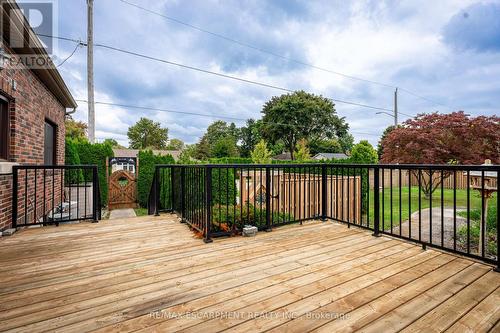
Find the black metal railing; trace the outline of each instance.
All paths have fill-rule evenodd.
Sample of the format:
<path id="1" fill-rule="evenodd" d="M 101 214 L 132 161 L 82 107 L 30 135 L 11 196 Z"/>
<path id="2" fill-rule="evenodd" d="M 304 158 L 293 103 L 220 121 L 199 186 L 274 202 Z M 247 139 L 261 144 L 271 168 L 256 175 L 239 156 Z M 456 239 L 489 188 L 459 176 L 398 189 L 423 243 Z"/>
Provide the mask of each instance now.
<path id="1" fill-rule="evenodd" d="M 13 167 L 12 224 L 13 228 L 26 226 L 56 224 L 63 222 L 69 222 L 85 220 L 91 220 L 95 222 L 101 219 L 101 197 L 97 166 L 90 165 L 51 166 L 43 165 L 24 165 Z"/>
<path id="2" fill-rule="evenodd" d="M 246 225 L 256 226 L 260 230 L 270 230 L 276 226 L 316 219 L 330 219 L 372 230 L 374 235 L 387 235 L 475 258 L 498 266 L 499 240 L 499 186 L 497 181 L 500 171 L 500 166 L 494 165 L 470 166 L 448 165 L 382 165 L 330 164 L 274 164 L 269 165 L 243 164 L 237 165 L 157 165 L 149 199 L 149 214 L 168 211 L 177 213 L 187 223 L 205 237 L 205 241 L 210 242 L 212 237 L 239 234 Z"/>

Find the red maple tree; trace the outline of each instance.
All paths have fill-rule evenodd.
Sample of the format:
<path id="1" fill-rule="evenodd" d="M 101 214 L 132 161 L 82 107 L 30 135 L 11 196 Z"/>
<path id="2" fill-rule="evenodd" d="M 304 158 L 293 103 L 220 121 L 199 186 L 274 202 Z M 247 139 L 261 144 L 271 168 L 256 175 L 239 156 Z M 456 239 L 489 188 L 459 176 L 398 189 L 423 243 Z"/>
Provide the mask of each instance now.
<path id="1" fill-rule="evenodd" d="M 381 141 L 382 151 L 381 163 L 416 164 L 482 164 L 485 159 L 491 159 L 493 164 L 500 164 L 500 116 L 483 116 L 471 117 L 460 111 L 447 114 L 432 113 L 428 114 L 421 114 L 405 122 L 401 126 L 394 129 Z M 421 185 L 426 196 L 430 195 L 439 184 L 441 176 L 432 171 L 424 173 Z"/>

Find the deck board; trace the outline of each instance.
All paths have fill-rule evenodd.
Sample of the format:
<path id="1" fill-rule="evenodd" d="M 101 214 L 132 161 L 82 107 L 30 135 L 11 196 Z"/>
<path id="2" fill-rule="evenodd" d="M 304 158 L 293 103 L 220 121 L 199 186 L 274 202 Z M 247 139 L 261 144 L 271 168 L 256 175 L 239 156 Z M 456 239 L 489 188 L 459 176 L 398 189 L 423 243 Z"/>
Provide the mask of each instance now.
<path id="1" fill-rule="evenodd" d="M 416 245 L 386 237 L 374 237 L 367 231 L 330 222 L 314 222 L 278 228 L 269 233 L 260 233 L 254 238 L 236 237 L 216 240 L 210 244 L 204 244 L 171 214 L 158 217 L 144 217 L 23 230 L 10 237 L 0 238 L 0 330 L 20 332 L 154 331 L 217 332 L 228 329 L 239 332 L 253 332 L 260 331 L 285 332 L 416 331 L 493 331 L 500 321 L 500 274 L 490 271 L 492 267 L 432 249 L 425 251 Z"/>

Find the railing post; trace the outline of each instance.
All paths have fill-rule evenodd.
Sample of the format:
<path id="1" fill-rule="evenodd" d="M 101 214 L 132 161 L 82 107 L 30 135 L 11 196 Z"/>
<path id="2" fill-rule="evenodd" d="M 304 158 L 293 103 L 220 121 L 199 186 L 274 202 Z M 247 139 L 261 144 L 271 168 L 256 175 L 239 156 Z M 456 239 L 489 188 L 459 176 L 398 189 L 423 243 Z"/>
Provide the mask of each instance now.
<path id="1" fill-rule="evenodd" d="M 374 166 L 374 218 L 374 231 L 373 236 L 379 237 L 380 236 L 379 232 L 380 228 L 380 199 L 379 194 L 380 196 L 379 189 L 380 185 L 379 180 L 379 168 L 378 166 Z"/>
<path id="2" fill-rule="evenodd" d="M 13 170 L 12 197 L 12 228 L 16 228 L 17 226 L 18 214 L 18 168 L 15 166 L 13 166 Z"/>
<path id="3" fill-rule="evenodd" d="M 271 176 L 270 167 L 266 165 L 266 178 L 265 182 L 266 194 L 266 227 L 265 231 L 270 231 L 272 230 L 271 223 Z"/>
<path id="4" fill-rule="evenodd" d="M 322 166 L 322 176 L 321 181 L 322 187 L 321 185 L 322 193 L 321 191 L 322 195 L 321 201 L 322 205 L 322 215 L 321 217 L 322 221 L 326 221 L 327 215 L 327 171 L 326 166 L 324 163 Z"/>
<path id="5" fill-rule="evenodd" d="M 205 200 L 206 208 L 205 235 L 204 242 L 206 243 L 210 243 L 214 240 L 211 239 L 211 215 L 212 193 L 212 169 L 210 165 L 206 165 L 205 168 L 205 192 L 206 198 L 205 196 L 206 202 Z"/>
<path id="6" fill-rule="evenodd" d="M 101 204 L 96 201 L 98 201 L 98 197 L 97 192 L 99 190 L 98 185 L 98 177 L 97 166 L 93 166 L 92 168 L 93 178 L 93 182 L 92 187 L 93 191 L 93 213 L 92 222 L 97 224 L 98 220 L 98 205 Z M 63 184 L 60 185 L 63 186 Z"/>
<path id="7" fill-rule="evenodd" d="M 175 210 L 175 193 L 174 184 L 174 180 L 175 174 L 174 176 L 175 168 L 176 167 L 170 167 L 170 189 L 171 201 L 170 199 L 171 207 L 171 212 L 174 212 Z"/>
<path id="8" fill-rule="evenodd" d="M 496 239 L 497 245 L 497 265 L 495 269 L 494 268 L 495 271 L 500 273 L 500 209 L 499 211 L 500 203 L 500 168 L 498 168 L 497 171 L 497 195 L 496 193 L 497 199 L 497 207 L 496 211 L 497 217 L 496 222 L 497 220 L 497 227 L 496 225 L 497 235 Z"/>
<path id="9" fill-rule="evenodd" d="M 155 188 L 154 192 L 155 206 L 155 216 L 159 216 L 160 195 L 160 175 L 159 168 L 157 165 L 155 168 L 154 184 Z"/>
<path id="10" fill-rule="evenodd" d="M 180 210 L 181 218 L 181 223 L 185 223 L 185 189 L 184 191 L 185 183 L 185 167 L 183 166 L 180 167 L 181 177 L 180 191 L 181 193 L 181 212 Z"/>

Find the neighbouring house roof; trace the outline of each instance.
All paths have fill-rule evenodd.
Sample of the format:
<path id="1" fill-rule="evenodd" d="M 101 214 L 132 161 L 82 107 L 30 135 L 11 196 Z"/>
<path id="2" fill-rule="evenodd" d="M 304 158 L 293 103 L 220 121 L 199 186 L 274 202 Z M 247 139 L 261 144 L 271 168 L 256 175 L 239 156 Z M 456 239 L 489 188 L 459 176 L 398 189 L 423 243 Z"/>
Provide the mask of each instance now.
<path id="1" fill-rule="evenodd" d="M 140 150 L 136 149 L 127 149 L 113 148 L 114 156 L 117 157 L 137 157 L 138 154 Z M 170 155 L 177 161 L 179 158 L 181 151 L 169 150 L 152 150 L 155 155 L 162 155 L 160 156 Z"/>
<path id="2" fill-rule="evenodd" d="M 349 157 L 346 154 L 342 153 L 319 153 L 312 157 L 316 160 L 327 159 L 345 159 Z"/>
<path id="3" fill-rule="evenodd" d="M 289 153 L 281 153 L 283 154 L 279 154 L 272 157 L 272 159 L 277 160 L 291 160 L 291 154 Z"/>
<path id="4" fill-rule="evenodd" d="M 26 19 L 22 13 L 17 3 L 13 0 L 1 1 L 0 11 L 2 26 L 2 38 L 9 46 L 11 39 L 22 40 L 26 46 L 22 48 L 16 48 L 14 54 L 25 55 L 36 55 L 46 59 L 50 58 L 41 41 L 29 25 Z M 76 108 L 77 104 L 56 67 L 52 66 L 51 68 L 31 68 L 31 70 L 42 82 L 47 88 L 65 108 Z M 11 19 L 8 18 L 11 14 Z"/>

